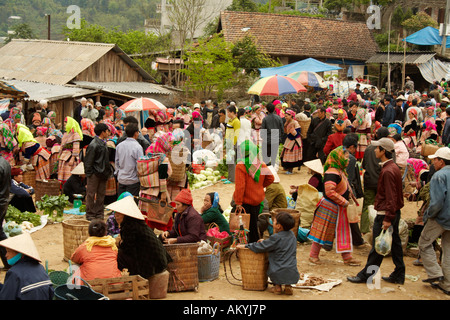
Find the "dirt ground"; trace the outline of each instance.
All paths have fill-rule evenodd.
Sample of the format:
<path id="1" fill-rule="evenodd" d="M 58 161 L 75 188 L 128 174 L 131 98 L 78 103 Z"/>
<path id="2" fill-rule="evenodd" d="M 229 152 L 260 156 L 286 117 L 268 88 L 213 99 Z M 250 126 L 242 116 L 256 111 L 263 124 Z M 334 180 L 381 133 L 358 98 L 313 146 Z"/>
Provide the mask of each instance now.
<path id="1" fill-rule="evenodd" d="M 169 293 L 165 300 L 448 300 L 449 296 L 445 295 L 441 292 L 422 282 L 427 276 L 423 267 L 413 265 L 415 251 L 409 251 L 405 258 L 406 272 L 407 278 L 404 285 L 399 285 L 387 283 L 381 280 L 378 288 L 370 288 L 364 284 L 354 284 L 347 281 L 346 276 L 355 276 L 362 266 L 347 266 L 343 264 L 340 254 L 337 254 L 334 250 L 329 252 L 322 250 L 320 254 L 322 265 L 313 265 L 308 260 L 310 243 L 298 243 L 297 256 L 299 272 L 324 279 L 342 280 L 342 282 L 327 292 L 314 289 L 303 289 L 295 288 L 293 296 L 275 295 L 267 291 L 253 291 L 243 290 L 240 281 L 234 279 L 230 272 L 228 261 L 226 265 L 227 279 L 223 263 L 221 263 L 219 278 L 209 282 L 201 282 L 197 291 Z M 64 249 L 62 223 L 47 225 L 42 229 L 31 234 L 36 244 L 43 262 L 48 261 L 49 268 L 53 270 L 65 270 L 68 266 L 68 262 L 64 261 Z M 220 183 L 200 190 L 193 191 L 194 197 L 194 206 L 197 210 L 201 208 L 204 196 L 208 192 L 216 191 L 220 192 L 220 204 L 224 209 L 228 207 L 234 190 L 234 184 L 226 184 Z M 299 185 L 307 182 L 309 177 L 304 166 L 301 171 L 295 170 L 293 175 L 286 175 L 280 171 L 281 183 L 288 194 L 290 184 Z M 415 202 L 406 202 L 402 212 L 403 219 L 415 218 L 418 207 Z M 387 276 L 394 269 L 391 257 L 385 258 L 381 267 L 381 276 Z M 359 249 L 354 248 L 354 257 L 365 263 L 370 248 Z M 239 260 L 232 254 L 231 266 L 234 276 L 240 280 Z M 5 271 L 0 271 L 0 282 L 4 279 Z M 71 215 L 66 215 L 68 219 Z"/>

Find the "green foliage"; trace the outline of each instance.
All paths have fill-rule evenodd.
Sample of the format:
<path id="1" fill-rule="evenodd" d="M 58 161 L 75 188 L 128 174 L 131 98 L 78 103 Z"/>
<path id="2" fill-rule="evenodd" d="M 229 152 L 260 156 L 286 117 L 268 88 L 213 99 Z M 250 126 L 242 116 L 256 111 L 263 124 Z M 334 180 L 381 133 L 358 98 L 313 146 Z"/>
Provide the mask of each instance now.
<path id="1" fill-rule="evenodd" d="M 64 209 L 70 205 L 69 200 L 68 202 L 69 197 L 63 194 L 58 196 L 51 196 L 47 195 L 42 196 L 41 201 L 37 201 L 36 204 L 37 209 L 43 210 L 44 214 L 49 216 L 49 221 L 55 219 L 55 221 L 60 222 L 63 220 Z"/>
<path id="2" fill-rule="evenodd" d="M 390 3 L 395 0 L 371 0 L 373 1 L 367 0 L 325 0 L 323 4 L 324 7 L 329 10 L 334 10 L 339 11 L 342 9 L 346 9 L 350 10 L 354 8 L 356 6 L 363 5 L 367 5 L 371 4 L 384 6 Z"/>
<path id="3" fill-rule="evenodd" d="M 233 86 L 233 75 L 235 71 L 234 63 L 234 59 L 231 52 L 234 45 L 225 41 L 221 34 L 216 34 L 209 38 L 199 41 L 198 45 L 192 46 L 187 50 L 184 56 L 185 68 L 181 70 L 187 77 L 185 84 L 186 90 L 191 91 L 199 91 L 205 96 L 210 96 L 213 90 L 218 90 L 220 92 Z"/>
<path id="4" fill-rule="evenodd" d="M 436 21 L 424 12 L 418 12 L 417 14 L 412 16 L 404 21 L 403 20 L 402 26 L 406 29 L 411 32 L 416 32 L 428 26 L 434 27 L 438 27 L 438 25 Z"/>
<path id="5" fill-rule="evenodd" d="M 239 69 L 244 69 L 248 74 L 257 73 L 259 68 L 274 67 L 280 65 L 268 55 L 261 51 L 259 49 L 256 44 L 256 40 L 252 35 L 247 35 L 233 45 L 232 54 L 235 60 L 235 67 Z"/>
<path id="6" fill-rule="evenodd" d="M 253 12 L 257 12 L 258 10 L 258 4 L 251 0 L 233 0 L 231 5 L 227 8 L 227 10 L 232 11 L 236 11 Z"/>
<path id="7" fill-rule="evenodd" d="M 12 29 L 14 22 L 7 19 L 11 16 L 20 16 L 23 23 L 30 25 L 37 39 L 47 39 L 47 19 L 44 14 L 50 14 L 51 18 L 51 38 L 57 40 L 64 40 L 63 35 L 63 29 L 66 25 L 67 20 L 72 14 L 67 12 L 68 6 L 73 5 L 79 6 L 81 10 L 81 18 L 90 23 L 101 25 L 108 29 L 116 27 L 120 30 L 124 32 L 131 29 L 140 30 L 144 30 L 144 19 L 157 18 L 156 8 L 156 4 L 160 3 L 160 0 L 10 0 L 0 1 L 0 36 L 7 36 L 7 31 Z"/>
<path id="8" fill-rule="evenodd" d="M 14 31 L 14 34 L 11 34 L 6 38 L 5 43 L 9 43 L 12 39 L 34 39 L 35 37 L 33 31 L 29 25 L 25 23 L 21 23 L 23 24 L 18 24 L 12 27 L 12 31 Z"/>
<path id="9" fill-rule="evenodd" d="M 10 222 L 14 222 L 18 224 L 19 226 L 22 222 L 26 221 L 31 222 L 35 227 L 41 225 L 40 216 L 41 215 L 33 213 L 27 212 L 22 212 L 18 209 L 13 206 L 9 205 L 7 211 L 5 218 L 5 221 Z"/>

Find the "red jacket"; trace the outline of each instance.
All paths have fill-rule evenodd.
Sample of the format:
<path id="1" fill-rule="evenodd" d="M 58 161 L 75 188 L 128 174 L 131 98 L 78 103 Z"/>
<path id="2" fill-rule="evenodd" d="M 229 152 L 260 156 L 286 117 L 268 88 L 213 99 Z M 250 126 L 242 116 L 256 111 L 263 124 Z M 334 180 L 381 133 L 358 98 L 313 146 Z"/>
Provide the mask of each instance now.
<path id="1" fill-rule="evenodd" d="M 236 205 L 241 205 L 244 203 L 252 206 L 256 206 L 261 204 L 265 197 L 265 193 L 264 188 L 270 185 L 274 181 L 274 177 L 266 165 L 262 163 L 260 177 L 257 183 L 247 172 L 245 165 L 241 162 L 236 165 L 235 170 L 235 189 L 233 197 Z"/>
<path id="2" fill-rule="evenodd" d="M 327 141 L 323 150 L 325 155 L 329 156 L 328 155 L 331 151 L 340 146 L 343 144 L 343 140 L 345 136 L 345 134 L 341 132 L 337 132 L 333 134 L 329 135 Z"/>

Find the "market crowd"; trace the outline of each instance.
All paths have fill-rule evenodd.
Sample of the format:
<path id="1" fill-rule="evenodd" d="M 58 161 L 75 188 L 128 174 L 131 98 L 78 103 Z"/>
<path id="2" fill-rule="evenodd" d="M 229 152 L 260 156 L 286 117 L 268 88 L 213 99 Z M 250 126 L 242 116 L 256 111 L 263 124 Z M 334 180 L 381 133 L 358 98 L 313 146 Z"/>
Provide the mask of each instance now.
<path id="1" fill-rule="evenodd" d="M 250 215 L 245 246 L 256 252 L 270 251 L 268 275 L 276 284 L 272 292 L 292 294 L 291 286 L 299 280 L 295 250 L 297 241 L 311 241 L 309 262 L 321 265 L 320 250 L 336 250 L 348 266 L 363 266 L 362 270 L 347 280 L 354 283 L 366 283 L 373 271 L 372 267 L 381 265 L 384 256 L 376 250 L 373 242 L 365 264 L 352 256 L 354 247 L 367 245 L 362 235 L 373 232 L 373 240 L 387 229 L 392 235 L 391 253 L 395 268 L 385 281 L 402 284 L 406 280 L 399 226 L 404 201 L 423 200 L 414 226 L 412 238 L 420 247 L 420 256 L 414 263 L 423 265 L 429 277 L 425 281 L 449 295 L 450 290 L 449 190 L 450 186 L 450 103 L 447 80 L 435 81 L 422 93 L 414 89 L 414 83 L 408 78 L 403 90 L 389 93 L 383 88 L 357 85 L 344 94 L 336 93 L 332 86 L 305 99 L 282 98 L 239 107 L 233 100 L 220 103 L 207 100 L 192 104 L 187 102 L 160 110 L 150 110 L 144 124 L 135 115 L 127 114 L 111 100 L 107 106 L 84 97 L 72 116 L 57 124 L 55 111 L 49 110 L 47 101 L 41 101 L 29 115 L 24 115 L 20 102 L 10 105 L 0 124 L 0 170 L 2 185 L 0 189 L 0 222 L 3 223 L 8 205 L 14 205 L 22 211 L 36 212 L 32 198 L 34 190 L 23 182 L 23 175 L 32 171 L 36 179 L 57 179 L 71 202 L 80 197 L 86 204 L 86 219 L 91 221 L 88 239 L 72 257 L 81 267 L 82 277 L 88 279 L 118 276 L 125 267 L 132 274 L 140 274 L 147 278 L 164 272 L 171 260 L 162 244 L 189 243 L 207 240 L 208 225 L 214 223 L 222 233 L 234 234 L 221 206 L 231 205 L 233 213 L 244 211 Z M 1 259 L 8 272 L 0 295 L 0 299 L 42 299 L 52 295 L 44 270 L 37 267 L 41 259 L 16 245 L 0 230 Z M 207 194 L 201 208 L 193 208 L 191 171 L 205 170 L 209 166 L 221 169 L 222 182 L 236 184 L 231 204 L 220 204 L 220 191 Z M 305 235 L 291 235 L 292 217 L 284 212 L 273 219 L 268 213 L 276 208 L 297 208 L 307 202 L 311 203 L 311 223 Z M 308 170 L 310 177 L 307 187 L 293 185 L 289 191 L 282 188 L 279 174 L 293 175 L 300 170 Z M 13 289 L 13 280 L 26 286 L 24 274 L 35 273 L 36 290 L 21 292 Z M 174 207 L 173 214 L 156 218 L 150 215 L 162 201 Z M 441 259 L 437 260 L 434 250 L 440 237 Z M 361 217 L 350 216 L 356 206 L 362 206 Z M 372 205 L 377 213 L 374 221 L 370 221 L 369 209 Z M 105 207 L 113 209 L 111 216 L 105 216 Z M 267 230 L 271 237 L 261 242 Z M 103 269 L 105 259 L 112 264 Z M 305 189 L 311 192 L 305 199 Z"/>

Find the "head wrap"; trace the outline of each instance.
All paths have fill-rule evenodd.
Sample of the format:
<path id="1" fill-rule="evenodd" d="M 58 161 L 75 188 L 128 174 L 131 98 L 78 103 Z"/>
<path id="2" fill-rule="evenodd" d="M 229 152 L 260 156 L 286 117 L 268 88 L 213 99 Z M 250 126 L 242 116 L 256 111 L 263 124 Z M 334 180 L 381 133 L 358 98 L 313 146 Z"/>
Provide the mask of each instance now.
<path id="1" fill-rule="evenodd" d="M 128 196 L 132 196 L 133 198 L 133 196 L 130 192 L 126 191 L 126 192 L 121 193 L 118 198 L 117 200 L 120 200 Z"/>
<path id="2" fill-rule="evenodd" d="M 107 125 L 111 133 L 111 137 L 112 135 L 113 137 L 117 134 L 117 130 L 113 123 L 111 119 L 107 119 L 103 120 L 103 123 Z"/>
<path id="3" fill-rule="evenodd" d="M 47 117 L 52 121 L 54 121 L 56 118 L 56 112 L 54 111 L 50 111 L 49 113 L 48 111 Z"/>
<path id="4" fill-rule="evenodd" d="M 181 203 L 186 204 L 191 206 L 193 203 L 193 198 L 190 190 L 188 189 L 182 189 L 175 198 L 174 201 L 180 202 Z"/>
<path id="5" fill-rule="evenodd" d="M 184 138 L 184 131 L 182 129 L 178 128 L 175 128 L 172 133 L 173 137 L 173 141 L 178 143 L 182 141 Z"/>
<path id="6" fill-rule="evenodd" d="M 398 124 L 394 123 L 389 125 L 388 124 L 388 129 L 391 137 L 397 134 L 401 134 L 402 130 L 402 127 Z"/>
<path id="7" fill-rule="evenodd" d="M 287 114 L 288 114 L 294 118 L 295 118 L 296 114 L 293 110 L 291 110 L 289 109 L 284 112 Z"/>
<path id="8" fill-rule="evenodd" d="M 413 158 L 409 158 L 407 161 L 407 163 L 413 170 L 414 175 L 417 181 L 418 179 L 419 181 L 420 173 L 423 169 L 428 170 L 429 168 L 428 164 L 423 160 L 421 159 Z"/>
<path id="9" fill-rule="evenodd" d="M 16 107 L 13 107 L 10 111 L 9 117 L 12 119 L 14 119 L 15 115 L 19 114 L 19 116 L 21 111 L 20 108 Z"/>
<path id="10" fill-rule="evenodd" d="M 21 147 L 23 143 L 28 142 L 33 142 L 37 143 L 37 142 L 34 138 L 32 133 L 31 132 L 27 127 L 26 129 L 23 127 L 18 127 L 18 136 L 17 138 L 19 143 L 19 147 Z"/>
<path id="11" fill-rule="evenodd" d="M 192 117 L 193 121 L 198 121 L 198 120 L 203 122 L 203 119 L 199 112 L 195 111 L 193 112 L 192 113 Z"/>
<path id="12" fill-rule="evenodd" d="M 125 117 L 125 113 L 122 109 L 118 108 L 115 111 L 115 119 L 118 120 L 123 120 Z M 105 107 L 108 108 L 110 107 Z"/>
<path id="13" fill-rule="evenodd" d="M 67 133 L 74 132 L 78 133 L 80 137 L 81 140 L 83 140 L 83 134 L 79 124 L 74 118 L 68 116 L 67 118 L 66 116 L 66 122 L 65 130 Z"/>
<path id="14" fill-rule="evenodd" d="M 4 143 L 6 147 L 9 151 L 12 151 L 14 147 L 15 143 L 14 136 L 10 128 L 7 124 L 3 123 L 0 123 L 0 132 L 3 138 Z"/>
<path id="15" fill-rule="evenodd" d="M 219 194 L 216 192 L 214 192 L 214 198 L 212 203 L 212 207 L 214 208 L 218 208 L 219 206 Z"/>
<path id="16" fill-rule="evenodd" d="M 151 144 L 149 148 L 146 151 L 146 153 L 161 153 L 165 154 L 169 152 L 171 148 L 170 142 L 172 142 L 174 138 L 171 132 L 164 132 L 159 136 L 157 137 L 155 142 Z"/>
<path id="17" fill-rule="evenodd" d="M 94 137 L 95 135 L 94 126 L 95 128 L 95 126 L 92 120 L 87 118 L 83 118 L 81 121 L 81 127 L 83 131 L 87 131 L 88 132 L 90 136 Z"/>
<path id="18" fill-rule="evenodd" d="M 349 160 L 345 155 L 345 151 L 343 147 L 344 146 L 340 146 L 331 151 L 326 160 L 324 166 L 324 172 L 326 172 L 329 168 L 333 168 L 337 169 L 341 171 L 347 176 L 347 173 L 346 168 L 348 164 Z"/>
<path id="19" fill-rule="evenodd" d="M 40 114 L 38 113 L 34 113 L 32 120 L 32 123 L 36 122 L 34 121 L 39 121 L 40 124 L 42 120 Z"/>
<path id="20" fill-rule="evenodd" d="M 435 131 L 437 130 L 436 126 L 432 121 L 428 120 L 425 123 L 425 129 L 426 131 L 435 130 Z"/>
<path id="21" fill-rule="evenodd" d="M 16 167 L 11 167 L 11 176 L 14 177 L 22 174 L 23 172 L 20 168 Z"/>
<path id="22" fill-rule="evenodd" d="M 36 135 L 41 136 L 46 136 L 48 129 L 49 128 L 42 126 L 40 126 L 36 128 Z"/>
<path id="23" fill-rule="evenodd" d="M 365 120 L 365 118 L 367 114 L 367 110 L 363 108 L 359 108 L 357 111 L 355 118 L 357 121 L 360 126 Z"/>
<path id="24" fill-rule="evenodd" d="M 61 139 L 63 138 L 63 134 L 60 130 L 56 129 L 50 129 L 49 134 L 49 136 L 53 136 L 57 137 Z"/>
<path id="25" fill-rule="evenodd" d="M 253 143 L 253 142 L 249 140 L 245 140 L 240 147 L 240 157 L 241 157 L 238 161 L 244 162 L 247 172 L 257 183 L 260 177 L 262 164 L 259 158 L 259 150 L 258 146 Z"/>
<path id="26" fill-rule="evenodd" d="M 50 118 L 46 117 L 44 117 L 42 121 L 42 125 L 46 126 L 44 125 L 50 126 L 51 124 L 51 122 Z"/>

